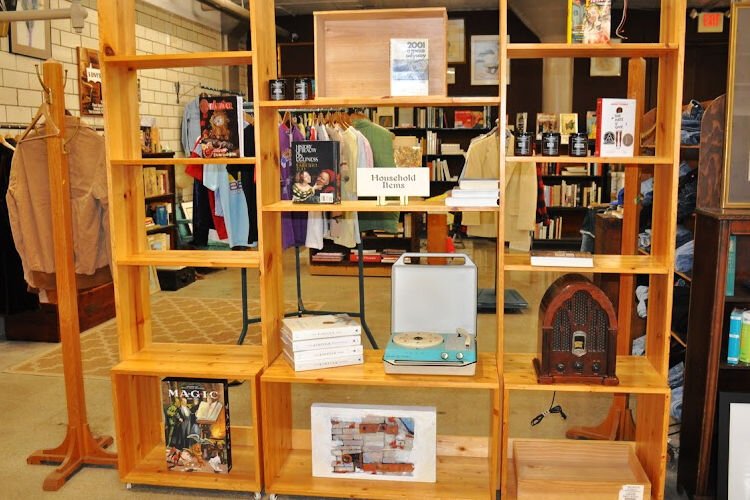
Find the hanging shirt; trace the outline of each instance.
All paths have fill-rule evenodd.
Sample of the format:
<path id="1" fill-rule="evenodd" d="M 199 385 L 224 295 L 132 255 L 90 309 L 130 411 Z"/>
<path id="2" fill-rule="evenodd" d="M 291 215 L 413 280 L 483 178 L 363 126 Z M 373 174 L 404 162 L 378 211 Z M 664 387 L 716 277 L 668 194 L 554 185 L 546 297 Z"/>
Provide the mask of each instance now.
<path id="1" fill-rule="evenodd" d="M 241 182 L 236 178 L 227 172 L 226 165 L 222 164 L 204 165 L 203 183 L 209 189 L 215 192 L 217 201 L 216 208 L 220 210 L 227 228 L 228 238 L 230 247 L 248 247 L 249 222 L 247 205 Z"/>
<path id="2" fill-rule="evenodd" d="M 201 130 L 199 102 L 199 98 L 198 97 L 184 106 L 181 133 L 181 142 L 184 154 L 188 157 L 193 149 L 195 141 L 201 136 Z"/>
<path id="3" fill-rule="evenodd" d="M 76 279 L 79 288 L 87 288 L 111 282 L 108 200 L 104 138 L 76 117 L 65 116 L 65 136 L 68 161 L 73 232 L 73 245 Z M 19 142 L 13 158 L 7 196 L 9 217 L 16 248 L 22 260 L 25 281 L 32 287 L 49 290 L 56 288 L 54 251 L 49 178 L 46 141 L 42 137 L 45 132 L 42 126 L 38 133 L 34 131 L 25 139 Z"/>
<path id="4" fill-rule="evenodd" d="M 279 127 L 280 170 L 281 194 L 281 200 L 292 200 L 292 187 L 294 178 L 291 155 L 291 141 L 304 141 L 304 137 L 297 126 L 287 127 L 283 122 Z M 307 220 L 307 212 L 284 212 L 282 215 L 282 246 L 284 249 L 294 246 L 302 246 L 305 244 Z"/>

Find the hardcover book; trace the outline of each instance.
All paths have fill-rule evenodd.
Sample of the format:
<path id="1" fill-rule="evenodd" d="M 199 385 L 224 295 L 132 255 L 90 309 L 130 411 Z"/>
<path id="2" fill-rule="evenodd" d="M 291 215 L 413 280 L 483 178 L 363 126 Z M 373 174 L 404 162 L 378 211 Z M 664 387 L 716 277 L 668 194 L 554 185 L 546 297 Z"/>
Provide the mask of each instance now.
<path id="1" fill-rule="evenodd" d="M 532 266 L 573 267 L 594 267 L 593 258 L 590 252 L 564 251 L 532 251 L 530 262 Z"/>
<path id="2" fill-rule="evenodd" d="M 611 0 L 586 0 L 585 14 L 583 20 L 583 43 L 589 44 L 606 43 L 610 41 L 611 21 Z"/>
<path id="3" fill-rule="evenodd" d="M 242 114 L 242 96 L 213 96 L 201 98 L 199 102 L 199 108 L 201 115 L 201 131 L 200 146 L 203 158 L 235 158 L 244 156 L 244 120 Z"/>
<path id="4" fill-rule="evenodd" d="M 480 190 L 482 191 L 499 189 L 499 179 L 469 179 L 465 178 L 460 180 L 459 181 L 459 188 L 462 190 Z"/>
<path id="5" fill-rule="evenodd" d="M 391 96 L 425 96 L 429 95 L 428 46 L 428 39 L 391 39 L 390 49 L 391 91 Z"/>
<path id="6" fill-rule="evenodd" d="M 294 183 L 292 187 L 292 201 L 296 203 L 321 204 L 335 204 L 341 202 L 341 187 L 339 175 L 339 141 L 298 141 L 292 143 L 292 163 L 294 175 Z"/>
<path id="7" fill-rule="evenodd" d="M 161 400 L 164 423 L 167 468 L 171 471 L 192 472 L 227 473 L 232 469 L 230 428 L 228 398 L 228 385 L 227 380 L 167 378 L 161 382 Z"/>
<path id="8" fill-rule="evenodd" d="M 361 325 L 353 318 L 345 314 L 330 314 L 322 315 L 286 318 L 282 320 L 281 332 L 294 342 L 301 340 L 309 340 L 333 337 L 342 337 L 354 335 L 361 335 Z"/>
<path id="9" fill-rule="evenodd" d="M 286 343 L 283 348 L 284 354 L 295 362 L 302 363 L 339 358 L 344 358 L 354 356 L 359 356 L 363 355 L 363 345 L 359 345 L 347 346 L 343 347 L 325 348 L 313 350 L 301 351 L 292 351 Z"/>
<path id="10" fill-rule="evenodd" d="M 284 345 L 284 349 L 287 349 L 295 353 L 305 351 L 357 346 L 361 345 L 361 335 L 354 335 L 342 337 L 327 338 L 308 340 L 292 341 L 291 338 L 282 332 L 282 341 Z"/>
<path id="11" fill-rule="evenodd" d="M 567 43 L 583 43 L 583 26 L 585 14 L 586 0 L 568 0 L 568 13 L 567 36 Z"/>
<path id="12" fill-rule="evenodd" d="M 304 371 L 329 368 L 352 365 L 363 364 L 364 361 L 363 354 L 338 357 L 324 358 L 302 361 L 292 359 L 285 351 L 283 355 L 292 368 L 296 371 Z"/>
<path id="13" fill-rule="evenodd" d="M 594 155 L 605 157 L 630 157 L 634 155 L 636 102 L 634 99 L 598 98 L 597 103 L 596 146 Z"/>

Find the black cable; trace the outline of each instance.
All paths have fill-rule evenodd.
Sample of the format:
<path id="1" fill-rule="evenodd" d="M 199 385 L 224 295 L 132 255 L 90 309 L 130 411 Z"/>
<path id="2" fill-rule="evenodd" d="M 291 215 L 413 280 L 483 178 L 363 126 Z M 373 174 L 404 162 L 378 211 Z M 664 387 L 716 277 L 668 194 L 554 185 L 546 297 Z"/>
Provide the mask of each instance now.
<path id="1" fill-rule="evenodd" d="M 535 426 L 539 424 L 544 418 L 550 414 L 559 414 L 563 420 L 567 420 L 567 416 L 560 405 L 554 405 L 556 395 L 556 391 L 554 391 L 552 399 L 549 409 L 538 415 L 531 420 L 531 426 Z"/>

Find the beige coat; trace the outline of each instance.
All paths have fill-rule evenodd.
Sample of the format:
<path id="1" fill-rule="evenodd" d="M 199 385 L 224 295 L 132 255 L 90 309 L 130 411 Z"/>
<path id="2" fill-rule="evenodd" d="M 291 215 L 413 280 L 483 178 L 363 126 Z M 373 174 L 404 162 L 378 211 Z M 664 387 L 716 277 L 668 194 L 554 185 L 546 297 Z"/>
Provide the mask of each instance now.
<path id="1" fill-rule="evenodd" d="M 110 251 L 105 151 L 104 138 L 75 117 L 66 117 L 65 124 L 66 149 L 68 153 L 75 262 L 75 269 L 79 288 L 87 288 L 111 281 L 109 269 Z M 14 242 L 23 264 L 25 279 L 31 287 L 41 289 L 55 289 L 55 268 L 51 213 L 49 180 L 46 145 L 43 126 L 38 132 L 33 132 L 18 144 L 13 157 L 8 191 L 6 196 Z"/>
<path id="2" fill-rule="evenodd" d="M 531 240 L 530 232 L 534 229 L 537 199 L 537 182 L 535 166 L 531 163 L 506 162 L 505 188 L 501 193 L 500 200 L 504 207 L 505 213 L 504 221 L 505 233 L 504 239 L 509 242 L 511 249 L 529 251 Z M 467 153 L 466 163 L 463 174 L 464 178 L 499 178 L 499 134 L 492 133 L 472 142 Z M 493 238 L 497 236 L 496 214 L 489 212 L 464 212 L 462 222 L 467 228 L 467 235 Z"/>

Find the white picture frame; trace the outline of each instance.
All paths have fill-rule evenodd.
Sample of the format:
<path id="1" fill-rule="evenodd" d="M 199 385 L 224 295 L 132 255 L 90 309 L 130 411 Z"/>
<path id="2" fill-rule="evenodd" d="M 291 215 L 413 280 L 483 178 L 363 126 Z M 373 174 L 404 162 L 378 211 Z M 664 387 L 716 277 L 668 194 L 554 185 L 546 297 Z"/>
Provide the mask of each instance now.
<path id="1" fill-rule="evenodd" d="M 351 405 L 315 403 L 311 407 L 312 473 L 314 477 L 379 480 L 436 483 L 436 407 L 408 407 L 373 405 Z"/>
<path id="2" fill-rule="evenodd" d="M 497 35 L 475 35 L 471 37 L 471 65 L 470 69 L 471 85 L 499 85 L 499 39 Z"/>
<path id="3" fill-rule="evenodd" d="M 617 57 L 592 57 L 590 60 L 590 77 L 621 77 L 621 58 Z M 608 43 L 615 44 L 620 43 L 620 39 L 613 39 Z"/>
<path id="4" fill-rule="evenodd" d="M 465 33 L 465 24 L 464 19 L 449 19 L 447 22 L 447 63 L 466 63 Z"/>
<path id="5" fill-rule="evenodd" d="M 46 60 L 52 57 L 51 40 L 51 24 L 49 20 L 35 20 L 31 21 L 20 21 L 11 23 L 10 53 Z M 49 0 L 38 0 L 38 4 L 33 7 L 31 1 L 28 5 L 20 0 L 16 4 L 16 11 L 19 12 L 31 10 L 44 10 L 49 8 Z"/>

